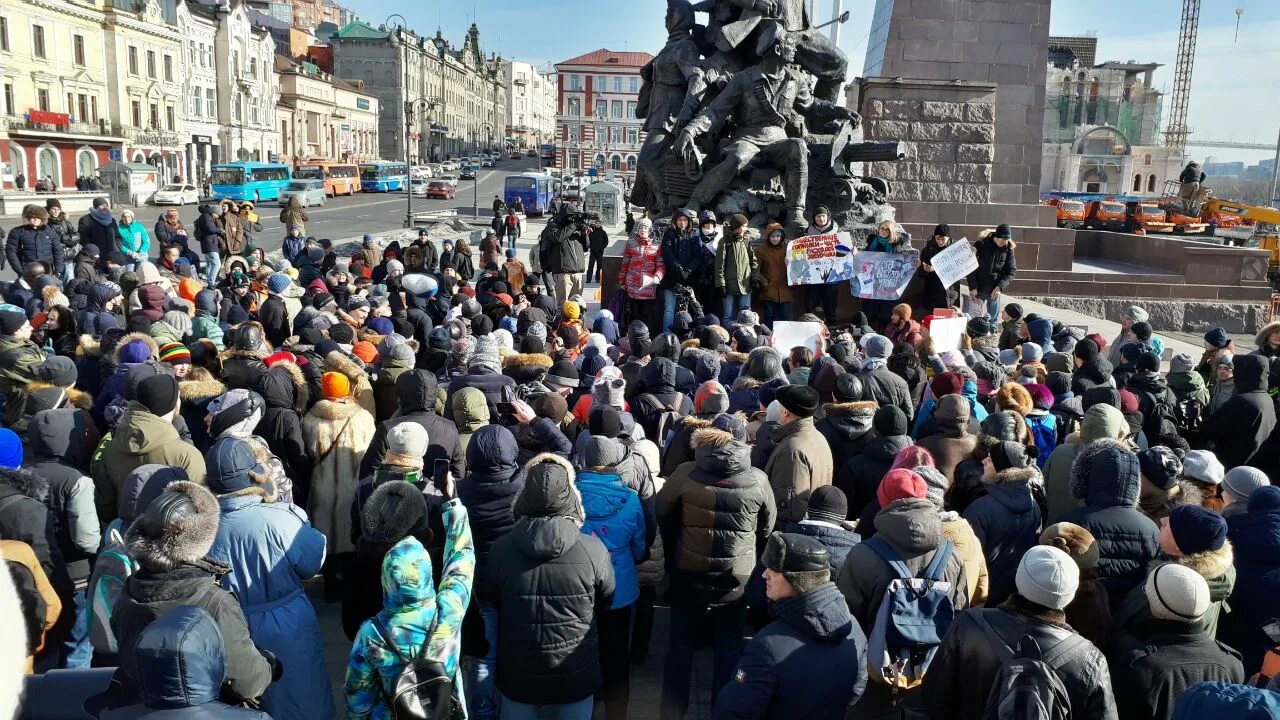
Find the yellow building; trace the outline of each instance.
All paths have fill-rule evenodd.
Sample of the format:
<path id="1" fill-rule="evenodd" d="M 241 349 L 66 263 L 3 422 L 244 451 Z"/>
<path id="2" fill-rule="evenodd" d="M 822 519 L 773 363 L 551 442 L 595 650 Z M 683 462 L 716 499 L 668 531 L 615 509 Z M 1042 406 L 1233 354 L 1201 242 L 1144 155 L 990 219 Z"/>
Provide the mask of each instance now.
<path id="1" fill-rule="evenodd" d="M 73 2 L 62 0 L 0 0 L 0 155 L 0 187 L 13 188 L 20 184 L 30 190 L 39 179 L 50 178 L 58 188 L 74 188 L 76 178 L 92 176 L 98 167 L 120 152 L 124 138 L 110 111 L 109 75 L 103 27 L 105 16 L 102 0 Z"/>

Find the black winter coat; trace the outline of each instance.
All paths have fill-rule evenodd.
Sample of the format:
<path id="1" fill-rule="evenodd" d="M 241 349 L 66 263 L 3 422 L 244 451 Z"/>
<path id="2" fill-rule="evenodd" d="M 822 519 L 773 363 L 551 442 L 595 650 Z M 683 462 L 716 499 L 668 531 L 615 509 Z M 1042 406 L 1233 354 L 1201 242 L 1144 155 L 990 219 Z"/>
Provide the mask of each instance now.
<path id="1" fill-rule="evenodd" d="M 47 504 L 49 500 L 49 482 L 27 470 L 0 468 L 0 540 L 11 540 L 23 542 L 31 546 L 36 558 L 55 589 L 65 602 L 69 601 L 71 586 L 65 563 L 56 538 L 57 523 Z"/>
<path id="2" fill-rule="evenodd" d="M 229 350 L 225 353 L 221 376 L 222 381 L 226 384 L 228 389 L 251 389 L 259 377 L 266 372 L 266 366 L 262 363 L 261 355 L 251 351 Z M 227 344 L 231 345 L 229 337 Z"/>
<path id="3" fill-rule="evenodd" d="M 292 334 L 287 310 L 282 298 L 272 294 L 258 309 L 257 320 L 263 326 L 265 337 L 273 347 L 280 347 Z"/>
<path id="4" fill-rule="evenodd" d="M 402 374 L 395 385 L 400 398 L 400 408 L 396 415 L 378 425 L 360 464 L 359 473 L 361 477 L 369 477 L 382 462 L 387 450 L 387 434 L 390 429 L 403 422 L 415 422 L 427 430 L 429 442 L 423 468 L 432 468 L 436 458 L 447 458 L 450 462 L 450 469 L 455 479 L 462 478 L 465 473 L 464 458 L 457 429 L 454 423 L 437 415 L 434 410 L 436 401 L 437 385 L 435 376 L 428 370 L 414 370 Z"/>
<path id="5" fill-rule="evenodd" d="M 310 484 L 312 461 L 304 442 L 301 427 L 301 412 L 305 412 L 310 393 L 300 368 L 291 363 L 277 363 L 258 378 L 253 389 L 264 399 L 263 416 L 253 433 L 265 440 L 272 453 L 280 460 L 286 476 L 294 481 L 294 503 L 305 508 Z"/>
<path id="6" fill-rule="evenodd" d="M 1280 598 L 1280 487 L 1268 486 L 1255 491 L 1250 498 L 1247 513 L 1234 515 L 1228 518 L 1228 535 L 1234 550 L 1236 583 L 1228 602 L 1231 612 L 1222 614 L 1219 623 L 1218 638 L 1242 653 L 1245 669 L 1251 673 L 1259 669 L 1266 650 L 1276 645 L 1262 628 L 1280 617 L 1275 598 Z"/>
<path id="7" fill-rule="evenodd" d="M 518 447 L 514 435 L 502 425 L 489 425 L 480 428 L 472 436 L 467 447 L 467 474 L 457 485 L 457 497 L 467 509 L 476 552 L 477 574 L 484 568 L 492 544 L 507 534 L 515 524 L 514 507 L 515 500 L 524 486 L 524 469 L 517 462 Z"/>
<path id="8" fill-rule="evenodd" d="M 877 407 L 875 403 L 867 401 L 824 404 L 825 413 L 822 419 L 814 423 L 816 428 L 826 440 L 832 454 L 833 462 L 832 467 L 838 470 L 845 467 L 849 460 L 861 453 L 873 437 L 872 422 Z"/>
<path id="9" fill-rule="evenodd" d="M 100 257 L 105 258 L 108 253 L 120 250 L 121 241 L 116 220 L 113 216 L 108 224 L 99 223 L 90 213 L 86 213 L 78 221 L 78 229 L 81 245 L 95 245 L 100 251 Z"/>
<path id="10" fill-rule="evenodd" d="M 901 409 L 909 422 L 913 419 L 915 409 L 910 388 L 904 379 L 890 370 L 886 364 L 882 364 L 877 367 L 860 371 L 857 375 L 862 384 L 864 401 L 876 401 L 880 407 L 894 405 Z"/>
<path id="11" fill-rule="evenodd" d="M 1066 625 L 1063 614 L 1034 604 L 1017 596 L 999 608 L 974 608 L 956 616 L 926 674 L 923 687 L 924 706 L 931 720 L 980 720 L 984 718 L 988 696 L 1004 659 L 996 652 L 988 635 L 976 619 L 979 615 L 987 620 L 1006 645 L 1016 648 L 1022 636 L 1029 636 L 1036 641 L 1042 652 L 1049 652 L 1061 642 L 1078 635 Z M 1070 700 L 1073 718 L 1088 718 L 1092 720 L 1119 720 L 1106 659 L 1096 647 L 1086 641 L 1076 649 L 1056 669 Z"/>
<path id="12" fill-rule="evenodd" d="M 1117 648 L 1109 656 L 1117 709 L 1121 717 L 1171 720 L 1179 698 L 1194 684 L 1201 682 L 1243 683 L 1246 677 L 1239 653 L 1228 646 L 1215 640 L 1192 624 L 1153 619 L 1149 619 L 1136 624 L 1132 635 L 1123 632 L 1116 642 Z"/>
<path id="13" fill-rule="evenodd" d="M 1033 468 L 1010 468 L 995 475 L 986 485 L 987 494 L 973 502 L 964 513 L 982 547 L 988 569 L 989 585 L 988 606 L 996 606 L 1016 592 L 1015 577 L 1020 560 L 1029 548 L 1038 544 L 1042 521 L 1040 509 L 1033 497 L 1028 483 L 1039 476 Z"/>
<path id="14" fill-rule="evenodd" d="M 677 285 L 691 286 L 709 266 L 709 262 L 714 260 L 705 250 L 696 230 L 681 234 L 673 227 L 669 227 L 663 237 L 661 247 L 662 259 L 667 270 L 659 286 L 669 290 Z"/>
<path id="15" fill-rule="evenodd" d="M 598 538 L 582 534 L 576 522 L 566 517 L 529 517 L 519 520 L 509 532 L 491 545 L 487 566 L 479 584 L 481 596 L 492 599 L 499 611 L 497 655 L 505 660 L 497 666 L 496 687 L 505 697 L 528 704 L 567 704 L 593 696 L 602 686 L 596 615 L 610 608 L 615 590 L 615 580 L 608 551 Z"/>
<path id="16" fill-rule="evenodd" d="M 196 221 L 194 227 L 195 238 L 198 242 L 203 255 L 218 251 L 220 238 L 225 237 L 225 232 L 218 222 L 216 210 L 211 205 L 203 204 L 199 207 L 199 216 Z"/>
<path id="17" fill-rule="evenodd" d="M 449 398 L 464 388 L 471 387 L 480 390 L 485 396 L 491 418 L 501 417 L 498 404 L 508 400 L 504 395 L 504 390 L 512 394 L 517 386 L 515 380 L 490 367 L 482 365 L 472 365 L 465 374 L 456 376 L 451 380 L 446 394 Z M 453 419 L 452 403 L 446 403 L 444 417 L 449 420 Z"/>
<path id="18" fill-rule="evenodd" d="M 1267 376 L 1269 368 L 1268 359 L 1255 355 L 1242 355 L 1235 358 L 1235 393 L 1225 405 L 1205 418 L 1201 425 L 1201 437 L 1227 469 L 1249 464 L 1250 460 L 1276 428 L 1276 418 L 1274 402 L 1268 394 Z"/>
<path id="19" fill-rule="evenodd" d="M 857 519 L 868 505 L 876 499 L 876 494 L 881 481 L 890 468 L 897 453 L 912 444 L 912 439 L 908 435 L 884 437 L 873 435 L 866 443 L 861 452 L 848 460 L 834 479 L 834 484 L 844 492 L 848 500 L 849 519 Z"/>
<path id="20" fill-rule="evenodd" d="M 64 248 L 60 238 L 56 232 L 47 227 L 33 228 L 27 224 L 10 229 L 5 245 L 5 255 L 10 267 L 21 276 L 24 265 L 37 261 L 47 263 L 55 276 L 60 279 L 64 268 Z"/>
<path id="21" fill-rule="evenodd" d="M 585 254 L 588 248 L 588 238 L 585 226 L 573 225 L 557 229 L 554 223 L 549 226 L 540 239 L 538 250 L 543 271 L 559 274 L 585 273 Z"/>
<path id="22" fill-rule="evenodd" d="M 987 237 L 976 243 L 974 249 L 979 265 L 968 277 L 968 285 L 971 290 L 976 290 L 980 297 L 988 297 L 995 288 L 1002 291 L 1016 278 L 1017 270 L 1014 241 L 1010 240 L 1005 247 L 998 246 L 993 237 Z"/>

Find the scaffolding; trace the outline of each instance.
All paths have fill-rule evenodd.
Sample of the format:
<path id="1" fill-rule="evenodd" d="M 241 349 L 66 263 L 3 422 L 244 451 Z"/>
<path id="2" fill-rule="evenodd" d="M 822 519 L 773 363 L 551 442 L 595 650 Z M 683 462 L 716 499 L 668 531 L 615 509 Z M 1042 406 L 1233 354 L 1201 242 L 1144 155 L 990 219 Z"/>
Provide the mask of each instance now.
<path id="1" fill-rule="evenodd" d="M 1087 127 L 1112 126 L 1119 130 L 1132 146 L 1155 146 L 1157 142 L 1161 118 L 1161 93 L 1144 84 L 1139 73 L 1117 69 L 1098 67 L 1078 70 L 1050 67 L 1046 91 L 1046 108 L 1044 124 L 1044 143 L 1073 143 Z"/>

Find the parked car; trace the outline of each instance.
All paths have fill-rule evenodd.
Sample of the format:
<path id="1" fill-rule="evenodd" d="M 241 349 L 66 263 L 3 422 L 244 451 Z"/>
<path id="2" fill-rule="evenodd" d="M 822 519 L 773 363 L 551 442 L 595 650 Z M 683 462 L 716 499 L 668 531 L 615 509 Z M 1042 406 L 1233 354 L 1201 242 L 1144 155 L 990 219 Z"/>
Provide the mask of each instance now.
<path id="1" fill-rule="evenodd" d="M 172 184 L 161 187 L 152 197 L 153 204 L 160 205 L 182 205 L 199 203 L 199 190 L 194 185 L 184 184 Z"/>
<path id="2" fill-rule="evenodd" d="M 523 157 L 520 151 L 516 150 L 511 152 L 508 156 L 508 159 L 513 160 L 518 160 Z"/>
<path id="3" fill-rule="evenodd" d="M 454 185 L 443 180 L 432 180 L 426 184 L 425 192 L 426 198 L 447 199 L 454 199 L 456 191 Z"/>
<path id="4" fill-rule="evenodd" d="M 323 180 L 294 180 L 289 182 L 287 186 L 279 192 L 279 206 L 286 206 L 292 197 L 297 196 L 304 208 L 312 205 L 325 206 L 327 197 Z"/>
<path id="5" fill-rule="evenodd" d="M 530 149 L 525 152 L 525 157 L 530 158 L 535 158 L 539 156 L 537 149 Z"/>

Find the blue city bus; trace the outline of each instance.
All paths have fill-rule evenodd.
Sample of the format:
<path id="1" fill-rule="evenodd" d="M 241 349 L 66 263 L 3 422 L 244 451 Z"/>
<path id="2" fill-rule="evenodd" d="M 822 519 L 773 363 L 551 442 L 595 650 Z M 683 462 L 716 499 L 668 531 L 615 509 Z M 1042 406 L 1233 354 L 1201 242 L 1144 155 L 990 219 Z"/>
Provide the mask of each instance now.
<path id="1" fill-rule="evenodd" d="M 505 181 L 504 194 L 504 201 L 509 207 L 513 204 L 516 198 L 520 199 L 524 206 L 527 216 L 544 215 L 549 208 L 553 194 L 553 179 L 547 175 L 531 173 L 508 176 Z"/>
<path id="2" fill-rule="evenodd" d="M 409 187 L 409 172 L 408 165 L 403 162 L 376 161 L 360 164 L 359 169 L 362 192 L 379 192 L 402 191 Z"/>
<path id="3" fill-rule="evenodd" d="M 211 188 L 214 199 L 252 200 L 256 205 L 262 201 L 276 201 L 281 190 L 287 186 L 293 176 L 288 165 L 273 163 L 245 162 L 233 162 L 213 166 L 211 170 Z"/>

